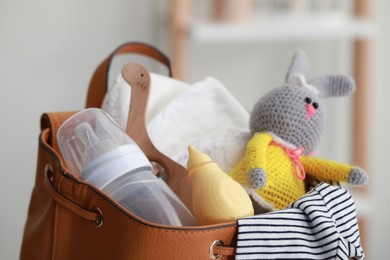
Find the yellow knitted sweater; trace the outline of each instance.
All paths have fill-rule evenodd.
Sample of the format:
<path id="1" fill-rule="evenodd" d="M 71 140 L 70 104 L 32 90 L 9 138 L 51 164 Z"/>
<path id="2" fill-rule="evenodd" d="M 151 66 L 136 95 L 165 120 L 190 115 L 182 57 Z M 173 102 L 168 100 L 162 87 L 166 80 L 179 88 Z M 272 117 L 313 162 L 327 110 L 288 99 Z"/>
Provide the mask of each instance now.
<path id="1" fill-rule="evenodd" d="M 257 195 L 274 209 L 283 209 L 306 193 L 304 180 L 298 178 L 297 175 L 302 175 L 303 173 L 292 159 L 283 148 L 283 144 L 274 139 L 270 133 L 256 133 L 248 144 L 245 156 L 229 175 L 245 187 L 251 187 L 248 178 L 248 174 L 252 169 L 257 168 L 263 169 L 266 174 L 266 181 L 265 186 L 255 191 Z M 348 165 L 320 159 L 308 156 L 301 156 L 300 161 L 307 174 L 318 177 L 321 180 L 346 181 L 349 173 L 353 167 Z M 276 146 L 274 142 L 279 143 Z"/>

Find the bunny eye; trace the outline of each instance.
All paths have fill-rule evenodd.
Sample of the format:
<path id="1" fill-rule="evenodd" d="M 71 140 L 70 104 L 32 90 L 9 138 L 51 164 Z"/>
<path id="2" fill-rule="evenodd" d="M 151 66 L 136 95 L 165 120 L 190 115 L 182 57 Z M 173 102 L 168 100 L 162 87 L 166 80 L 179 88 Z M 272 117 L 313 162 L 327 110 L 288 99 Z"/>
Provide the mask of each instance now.
<path id="1" fill-rule="evenodd" d="M 319 106 L 318 103 L 315 102 L 312 104 L 315 109 L 318 109 Z"/>
<path id="2" fill-rule="evenodd" d="M 304 101 L 309 104 L 312 102 L 311 98 L 307 97 L 306 97 Z"/>

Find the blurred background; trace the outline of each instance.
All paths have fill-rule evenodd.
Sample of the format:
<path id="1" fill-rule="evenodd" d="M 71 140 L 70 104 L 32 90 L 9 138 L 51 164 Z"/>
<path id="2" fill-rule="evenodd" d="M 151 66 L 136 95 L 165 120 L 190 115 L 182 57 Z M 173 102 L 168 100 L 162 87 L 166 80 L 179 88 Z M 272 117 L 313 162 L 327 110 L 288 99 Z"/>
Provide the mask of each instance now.
<path id="1" fill-rule="evenodd" d="M 209 76 L 217 77 L 232 93 L 249 112 L 258 98 L 271 89 L 282 84 L 291 58 L 295 50 L 302 49 L 306 51 L 310 61 L 310 75 L 341 73 L 353 75 L 357 83 L 357 91 L 353 97 L 326 101 L 328 116 L 324 137 L 319 148 L 319 156 L 364 166 L 371 178 L 368 188 L 352 190 L 357 205 L 364 248 L 369 259 L 387 259 L 387 236 L 390 232 L 388 217 L 389 209 L 387 200 L 390 196 L 387 149 L 390 144 L 390 101 L 389 75 L 390 45 L 389 17 L 390 1 L 348 0 L 175 0 L 145 1 L 127 0 L 102 1 L 90 0 L 79 1 L 39 0 L 0 0 L 0 114 L 1 122 L 0 149 L 0 200 L 1 204 L 0 227 L 0 259 L 18 259 L 31 191 L 34 184 L 40 117 L 43 112 L 78 110 L 83 108 L 90 78 L 97 65 L 120 44 L 130 41 L 140 41 L 152 44 L 170 56 L 178 78 L 193 84 Z M 116 65 L 111 72 L 113 77 L 119 73 L 120 65 Z"/>

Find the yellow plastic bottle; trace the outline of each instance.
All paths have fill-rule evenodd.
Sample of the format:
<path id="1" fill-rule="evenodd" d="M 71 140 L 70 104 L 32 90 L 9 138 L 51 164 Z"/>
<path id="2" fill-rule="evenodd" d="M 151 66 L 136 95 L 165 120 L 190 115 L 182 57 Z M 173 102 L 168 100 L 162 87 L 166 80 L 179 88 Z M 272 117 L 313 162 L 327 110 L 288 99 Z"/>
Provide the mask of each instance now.
<path id="1" fill-rule="evenodd" d="M 197 150 L 193 146 L 189 146 L 189 157 L 187 165 L 188 171 L 192 186 L 193 207 L 193 211 L 196 221 L 200 225 L 206 225 L 234 221 L 238 218 L 254 215 L 254 211 L 252 203 L 248 195 L 241 185 L 220 169 L 220 167 L 207 155 Z"/>

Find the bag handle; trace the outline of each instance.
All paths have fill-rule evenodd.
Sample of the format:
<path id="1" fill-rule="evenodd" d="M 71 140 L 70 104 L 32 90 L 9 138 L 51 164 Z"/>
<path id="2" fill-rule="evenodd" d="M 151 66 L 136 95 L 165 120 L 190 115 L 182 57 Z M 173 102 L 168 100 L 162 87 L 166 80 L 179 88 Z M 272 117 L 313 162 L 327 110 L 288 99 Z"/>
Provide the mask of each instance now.
<path id="1" fill-rule="evenodd" d="M 136 42 L 130 42 L 122 45 L 115 50 L 105 59 L 102 62 L 97 68 L 94 73 L 90 82 L 88 90 L 86 104 L 86 108 L 92 107 L 96 107 L 100 108 L 102 104 L 105 94 L 108 88 L 108 77 L 112 61 L 115 57 L 124 54 L 141 54 L 156 60 L 158 61 L 167 67 L 169 72 L 169 76 L 173 78 L 173 73 L 170 60 L 166 55 L 154 47 L 150 45 L 144 43 Z"/>
<path id="2" fill-rule="evenodd" d="M 192 211 L 192 190 L 189 178 L 186 169 L 163 154 L 155 147 L 150 139 L 147 131 L 145 118 L 147 102 L 150 88 L 150 75 L 147 69 L 141 65 L 133 63 L 130 63 L 125 66 L 122 71 L 123 77 L 132 89 L 131 90 L 131 96 L 129 112 L 126 131 L 140 147 L 151 162 L 156 162 L 162 166 L 167 173 L 167 183 L 180 198 L 187 207 Z"/>

